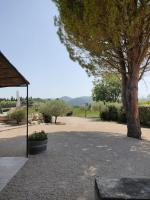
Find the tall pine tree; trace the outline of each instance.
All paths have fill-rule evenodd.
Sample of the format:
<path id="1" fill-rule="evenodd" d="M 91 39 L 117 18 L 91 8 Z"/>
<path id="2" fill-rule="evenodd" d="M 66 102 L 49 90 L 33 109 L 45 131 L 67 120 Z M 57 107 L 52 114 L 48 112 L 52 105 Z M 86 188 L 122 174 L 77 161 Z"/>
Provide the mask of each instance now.
<path id="1" fill-rule="evenodd" d="M 122 80 L 122 99 L 124 107 L 126 111 L 127 119 L 128 136 L 140 139 L 141 137 L 141 132 L 138 107 L 138 81 L 142 78 L 143 74 L 150 69 L 150 0 L 113 0 L 115 1 L 106 0 L 53 0 L 55 3 L 59 11 L 59 16 L 55 18 L 55 22 L 58 27 L 58 34 L 61 41 L 66 47 L 72 60 L 78 61 L 81 66 L 85 68 L 88 73 L 95 75 L 99 75 L 107 71 L 118 72 L 120 73 Z"/>

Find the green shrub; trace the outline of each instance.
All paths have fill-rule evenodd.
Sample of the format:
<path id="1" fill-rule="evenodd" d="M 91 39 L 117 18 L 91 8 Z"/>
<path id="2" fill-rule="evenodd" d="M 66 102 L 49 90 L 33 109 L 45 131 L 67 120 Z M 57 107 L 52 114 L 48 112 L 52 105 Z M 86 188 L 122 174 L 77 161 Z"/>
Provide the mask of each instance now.
<path id="1" fill-rule="evenodd" d="M 21 121 L 22 123 L 26 118 L 26 114 L 25 110 L 21 109 L 16 108 L 18 109 L 14 109 L 8 113 L 9 119 L 11 120 L 15 120 L 17 123 L 18 125 Z"/>
<path id="2" fill-rule="evenodd" d="M 66 113 L 66 116 L 72 116 L 73 115 L 73 111 L 70 111 Z"/>
<path id="3" fill-rule="evenodd" d="M 73 110 L 73 116 L 80 117 L 85 117 L 85 112 L 81 109 L 79 108 L 81 107 L 74 107 Z M 100 112 L 94 111 L 91 109 L 87 111 L 87 117 L 99 117 L 99 113 Z"/>
<path id="4" fill-rule="evenodd" d="M 117 103 L 108 103 L 108 105 L 107 103 L 105 108 L 101 113 L 101 118 L 102 120 L 113 121 L 118 121 L 120 109 L 121 108 L 121 104 Z"/>
<path id="5" fill-rule="evenodd" d="M 48 120 L 52 119 L 52 116 L 56 117 L 55 118 L 55 124 L 57 120 L 58 115 L 59 116 L 67 115 L 65 114 L 69 112 L 70 112 L 71 109 L 70 106 L 68 106 L 64 101 L 57 99 L 59 100 L 51 100 L 45 103 L 41 104 L 40 108 L 40 112 L 43 114 L 43 118 L 47 120 L 50 119 Z"/>
<path id="6" fill-rule="evenodd" d="M 101 116 L 101 114 L 105 109 L 106 107 L 103 101 L 99 101 L 97 102 L 93 102 L 91 106 L 91 110 L 97 112 L 99 112 L 99 116 Z"/>
<path id="7" fill-rule="evenodd" d="M 119 110 L 118 115 L 118 122 L 121 123 L 127 123 L 126 113 L 124 109 L 123 108 L 122 106 Z"/>
<path id="8" fill-rule="evenodd" d="M 104 109 L 101 113 L 101 118 L 102 120 L 111 121 L 116 121 L 122 123 L 127 123 L 126 113 L 125 112 L 122 106 L 120 106 L 122 105 L 117 103 L 115 104 L 107 104 L 105 110 Z M 148 105 L 140 105 L 139 107 L 140 123 L 145 126 L 149 126 L 150 128 L 150 106 Z"/>
<path id="9" fill-rule="evenodd" d="M 46 131 L 41 131 L 39 132 L 35 132 L 29 136 L 28 140 L 31 141 L 39 141 L 48 139 L 48 137 L 47 133 L 44 132 Z"/>
<path id="10" fill-rule="evenodd" d="M 52 123 L 52 118 L 51 114 L 48 114 L 42 113 L 44 122 L 47 123 Z"/>
<path id="11" fill-rule="evenodd" d="M 47 123 L 52 123 L 52 116 L 49 104 L 49 102 L 44 103 L 40 104 L 39 111 L 42 113 L 44 122 Z"/>
<path id="12" fill-rule="evenodd" d="M 144 101 L 146 100 L 142 100 L 138 102 L 139 106 L 145 106 L 149 105 L 150 107 L 150 100 L 148 100 Z"/>
<path id="13" fill-rule="evenodd" d="M 111 121 L 118 121 L 118 117 L 120 106 L 116 104 L 112 104 L 108 105 L 108 107 L 109 117 Z"/>
<path id="14" fill-rule="evenodd" d="M 139 106 L 139 109 L 140 121 L 142 125 L 149 126 L 150 128 L 150 106 L 146 105 L 148 106 L 144 105 L 146 106 Z"/>
<path id="15" fill-rule="evenodd" d="M 10 111 L 10 108 L 2 108 L 2 112 L 6 112 Z"/>
<path id="16" fill-rule="evenodd" d="M 0 104 L 2 108 L 9 108 L 17 106 L 16 105 L 16 101 L 4 100 L 0 100 Z"/>

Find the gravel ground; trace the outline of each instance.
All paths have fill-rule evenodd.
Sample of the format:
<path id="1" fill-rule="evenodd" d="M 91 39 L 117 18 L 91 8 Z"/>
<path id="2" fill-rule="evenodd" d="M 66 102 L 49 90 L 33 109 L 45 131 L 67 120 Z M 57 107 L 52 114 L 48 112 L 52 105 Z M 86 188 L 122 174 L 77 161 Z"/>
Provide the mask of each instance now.
<path id="1" fill-rule="evenodd" d="M 112 123 L 105 123 L 82 119 L 74 118 L 64 118 L 60 121 L 66 122 L 66 125 L 55 126 L 46 126 L 45 129 L 50 131 L 49 136 L 48 148 L 46 152 L 35 156 L 31 156 L 25 165 L 8 184 L 0 194 L 0 200 L 94 200 L 94 180 L 96 176 L 105 177 L 150 177 L 150 140 L 143 140 L 139 141 L 135 139 L 125 137 L 125 133 L 126 129 L 125 126 Z M 18 134 L 13 129 L 12 133 L 3 133 L 3 143 L 5 140 L 7 153 L 14 155 L 18 151 L 18 155 L 22 153 L 21 148 L 21 144 L 23 144 L 23 136 Z M 144 137 L 149 138 L 148 133 L 149 129 L 143 129 Z M 30 130 L 32 133 L 32 129 L 41 127 L 45 125 L 40 125 L 35 127 L 31 127 Z M 2 151 L 1 156 L 6 152 Z M 13 142 L 9 142 L 12 138 Z M 0 140 L 0 147 L 1 145 L 1 139 Z M 21 142 L 20 146 L 17 145 Z M 13 149 L 11 152 L 10 148 Z"/>

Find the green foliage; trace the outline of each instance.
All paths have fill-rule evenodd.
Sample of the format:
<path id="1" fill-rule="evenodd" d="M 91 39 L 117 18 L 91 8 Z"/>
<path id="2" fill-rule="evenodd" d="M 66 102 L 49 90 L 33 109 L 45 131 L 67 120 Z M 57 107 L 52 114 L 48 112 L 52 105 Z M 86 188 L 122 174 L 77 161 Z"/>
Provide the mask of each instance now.
<path id="1" fill-rule="evenodd" d="M 0 100 L 0 107 L 3 108 L 9 108 L 17 106 L 16 105 L 16 101 L 6 100 Z"/>
<path id="2" fill-rule="evenodd" d="M 40 108 L 40 112 L 45 116 L 51 118 L 51 116 L 54 116 L 55 118 L 55 124 L 58 116 L 62 116 L 66 114 L 68 113 L 66 112 L 69 112 L 71 108 L 63 101 L 58 99 L 59 100 L 52 100 L 42 104 Z"/>
<path id="3" fill-rule="evenodd" d="M 119 112 L 121 108 L 121 104 L 117 103 L 109 103 L 105 105 L 105 109 L 101 112 L 101 119 L 111 121 L 118 121 L 119 119 Z"/>
<path id="4" fill-rule="evenodd" d="M 109 121 L 110 120 L 108 107 L 106 106 L 105 108 L 101 113 L 100 117 L 102 120 Z"/>
<path id="5" fill-rule="evenodd" d="M 52 123 L 52 115 L 51 114 L 47 114 L 43 113 L 43 119 L 45 123 Z"/>
<path id="6" fill-rule="evenodd" d="M 55 18 L 55 23 L 58 28 L 58 34 L 62 43 L 65 45 L 69 53 L 71 59 L 78 62 L 83 67 L 91 74 L 98 74 L 105 71 L 108 72 L 111 70 L 114 71 L 119 71 L 119 73 L 129 72 L 130 67 L 134 68 L 137 65 L 130 65 L 130 61 L 138 58 L 140 64 L 145 63 L 145 59 L 149 57 L 147 54 L 149 47 L 149 26 L 150 8 L 149 1 L 145 0 L 141 1 L 124 0 L 120 1 L 100 0 L 91 0 L 93 1 L 85 0 L 80 1 L 78 0 L 53 0 L 57 7 L 59 12 L 59 16 Z M 144 70 L 141 65 L 141 75 L 143 75 Z M 142 56 L 139 50 L 140 48 L 143 53 Z M 123 64 L 125 68 L 123 72 Z M 136 51 L 137 55 L 134 57 Z"/>
<path id="7" fill-rule="evenodd" d="M 121 94 L 121 82 L 119 76 L 112 74 L 104 74 L 100 80 L 98 80 L 94 81 L 94 86 L 93 90 L 92 95 L 94 101 L 99 101 L 114 102 L 119 101 Z"/>
<path id="8" fill-rule="evenodd" d="M 50 109 L 52 116 L 57 116 L 55 117 L 61 116 L 65 114 L 69 111 L 70 108 L 69 107 L 64 101 L 60 100 L 53 100 L 49 102 L 50 108 Z"/>
<path id="9" fill-rule="evenodd" d="M 46 131 L 44 131 L 36 132 L 36 130 L 34 133 L 29 136 L 28 140 L 31 141 L 40 141 L 43 140 L 41 141 L 46 140 L 48 139 L 48 134 L 44 132 Z"/>
<path id="10" fill-rule="evenodd" d="M 85 117 L 85 111 L 83 110 L 79 107 L 74 107 L 73 110 L 73 116 L 80 117 Z M 87 117 L 99 117 L 99 112 L 95 111 L 91 109 L 89 109 L 88 111 L 87 109 L 86 116 Z"/>
<path id="11" fill-rule="evenodd" d="M 10 120 L 15 120 L 19 126 L 19 123 L 24 121 L 26 118 L 26 111 L 23 109 L 16 108 L 16 109 L 11 110 L 8 114 Z"/>
<path id="12" fill-rule="evenodd" d="M 139 106 L 140 121 L 141 123 L 142 124 L 146 126 L 149 126 L 150 128 L 150 106 L 146 105 L 148 106 L 144 105 L 146 106 Z"/>
<path id="13" fill-rule="evenodd" d="M 109 104 L 109 103 L 105 105 L 105 109 L 102 110 L 104 111 L 102 111 L 100 116 L 102 120 L 111 121 L 115 121 L 121 123 L 125 123 L 127 122 L 126 115 L 126 114 L 122 106 L 120 106 L 122 105 L 117 103 Z M 150 106 L 148 105 L 141 105 L 139 106 L 140 122 L 142 125 L 150 127 Z"/>
<path id="14" fill-rule="evenodd" d="M 47 123 L 52 123 L 52 117 L 51 108 L 51 104 L 48 102 L 44 103 L 41 103 L 39 107 L 39 111 L 42 113 L 44 122 Z"/>
<path id="15" fill-rule="evenodd" d="M 138 105 L 139 104 L 140 106 L 144 105 L 142 106 L 146 105 L 144 106 L 149 105 L 150 105 L 150 100 L 142 100 L 144 101 L 139 101 Z"/>
<path id="16" fill-rule="evenodd" d="M 126 113 L 123 107 L 121 106 L 120 110 L 119 108 L 118 117 L 118 122 L 121 123 L 127 123 L 127 120 Z"/>
<path id="17" fill-rule="evenodd" d="M 131 0 L 90 0 L 53 0 L 58 8 L 59 16 L 55 18 L 55 23 L 58 28 L 58 34 L 61 41 L 66 47 L 70 57 L 73 61 L 77 61 L 90 75 L 99 76 L 105 72 L 120 73 L 122 80 L 122 99 L 124 108 L 127 114 L 128 130 L 128 136 L 137 138 L 141 138 L 141 133 L 136 99 L 138 98 L 138 82 L 142 77 L 144 73 L 150 70 L 150 22 L 150 4 L 148 0 L 137 1 Z M 135 127 L 133 131 L 132 127 Z M 137 109 L 132 109 L 134 107 Z"/>
<path id="18" fill-rule="evenodd" d="M 91 106 L 92 111 L 100 112 L 99 113 L 99 117 L 101 114 L 105 109 L 105 105 L 103 101 L 99 101 L 97 102 L 93 102 Z"/>
<path id="19" fill-rule="evenodd" d="M 120 107 L 121 106 L 113 105 L 108 105 L 108 110 L 110 119 L 113 121 L 117 121 L 118 119 L 118 115 Z"/>
<path id="20" fill-rule="evenodd" d="M 127 121 L 126 114 L 121 104 L 119 103 L 108 103 L 104 104 L 103 102 L 93 102 L 93 104 L 91 106 L 91 110 L 88 110 L 87 112 L 87 116 L 90 117 L 99 117 L 103 120 L 108 121 L 115 121 L 121 123 L 126 123 Z M 150 127 L 150 105 L 139 105 L 140 121 L 142 125 Z M 79 106 L 77 109 L 77 107 L 73 109 L 73 115 L 79 117 L 84 117 L 84 110 L 82 110 Z"/>
<path id="21" fill-rule="evenodd" d="M 1 108 L 2 113 L 5 112 L 11 111 L 9 110 L 12 108 Z"/>
<path id="22" fill-rule="evenodd" d="M 90 108 L 90 105 L 86 104 L 81 106 L 80 105 L 80 110 L 84 112 L 84 117 L 87 117 L 87 112 Z"/>

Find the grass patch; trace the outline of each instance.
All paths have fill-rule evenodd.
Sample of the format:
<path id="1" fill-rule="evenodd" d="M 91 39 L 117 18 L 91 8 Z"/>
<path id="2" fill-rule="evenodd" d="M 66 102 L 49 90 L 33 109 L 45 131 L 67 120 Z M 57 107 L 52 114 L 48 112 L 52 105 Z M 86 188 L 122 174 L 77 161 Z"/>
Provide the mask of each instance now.
<path id="1" fill-rule="evenodd" d="M 73 116 L 80 117 L 85 117 L 85 111 L 81 110 L 82 109 L 78 107 L 74 107 L 76 108 L 73 108 Z M 99 112 L 95 111 L 88 110 L 87 112 L 86 110 L 86 117 L 99 117 Z"/>

